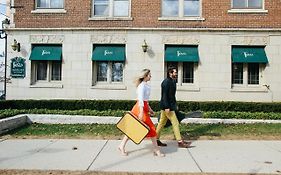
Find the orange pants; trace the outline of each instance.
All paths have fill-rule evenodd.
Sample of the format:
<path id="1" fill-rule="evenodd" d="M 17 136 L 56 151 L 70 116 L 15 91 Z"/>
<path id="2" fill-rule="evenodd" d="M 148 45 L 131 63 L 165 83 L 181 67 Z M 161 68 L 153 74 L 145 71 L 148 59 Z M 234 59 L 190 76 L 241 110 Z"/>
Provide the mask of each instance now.
<path id="1" fill-rule="evenodd" d="M 143 115 L 143 121 L 148 127 L 149 125 L 150 130 L 146 137 L 156 137 L 156 135 L 157 137 L 156 130 L 155 126 L 152 121 L 149 114 L 149 109 L 148 102 L 146 101 L 144 101 L 143 113 L 144 117 Z M 134 106 L 131 111 L 135 116 L 138 116 L 140 112 L 139 110 L 139 106 L 138 101 Z"/>

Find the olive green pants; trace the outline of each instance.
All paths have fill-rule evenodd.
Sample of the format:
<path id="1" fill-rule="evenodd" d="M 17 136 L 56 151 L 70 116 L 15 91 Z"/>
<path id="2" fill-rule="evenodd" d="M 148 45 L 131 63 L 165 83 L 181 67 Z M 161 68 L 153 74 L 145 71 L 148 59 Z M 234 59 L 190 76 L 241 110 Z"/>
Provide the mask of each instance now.
<path id="1" fill-rule="evenodd" d="M 168 113 L 167 113 L 163 110 L 161 110 L 161 113 L 159 122 L 157 126 L 156 133 L 157 131 L 157 139 L 161 138 L 160 137 L 161 132 L 163 128 L 168 120 L 168 118 L 171 122 L 174 134 L 177 141 L 182 140 L 182 139 L 179 128 L 179 122 L 176 116 L 175 111 L 171 111 Z"/>

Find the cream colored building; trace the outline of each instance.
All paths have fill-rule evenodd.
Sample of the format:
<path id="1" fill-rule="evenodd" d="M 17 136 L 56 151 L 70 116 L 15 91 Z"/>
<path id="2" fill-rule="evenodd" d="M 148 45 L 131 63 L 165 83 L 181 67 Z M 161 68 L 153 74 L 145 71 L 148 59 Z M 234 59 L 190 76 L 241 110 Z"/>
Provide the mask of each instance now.
<path id="1" fill-rule="evenodd" d="M 58 27 L 63 20 L 56 24 L 58 19 L 73 20 L 69 18 L 55 18 L 57 14 L 66 14 L 74 8 L 68 8 L 71 4 L 63 5 L 69 1 L 58 0 L 62 3 L 62 9 L 57 10 L 51 9 L 32 9 L 34 5 L 27 6 L 24 10 L 12 11 L 11 24 L 7 30 L 8 34 L 8 45 L 14 45 L 14 40 L 21 45 L 19 53 L 8 47 L 8 63 L 11 64 L 13 58 L 23 58 L 25 65 L 24 77 L 12 77 L 11 82 L 7 84 L 7 99 L 87 99 L 92 100 L 109 99 L 132 100 L 136 99 L 134 80 L 142 69 L 146 68 L 151 69 L 152 75 L 151 88 L 152 86 L 151 100 L 160 100 L 161 82 L 166 76 L 166 70 L 169 65 L 176 65 L 178 69 L 177 94 L 177 100 L 190 101 L 238 101 L 277 102 L 281 101 L 281 28 L 278 28 L 279 23 L 274 23 L 274 18 L 270 18 L 273 22 L 263 21 L 258 20 L 270 13 L 272 6 L 266 0 L 255 0 L 263 4 L 255 9 L 236 9 L 236 0 L 230 0 L 230 5 L 221 10 L 227 14 L 219 20 L 207 14 L 208 8 L 217 8 L 204 4 L 208 1 L 195 0 L 198 4 L 198 17 L 182 17 L 184 12 L 180 10 L 180 17 L 159 17 L 153 18 L 149 16 L 153 9 L 146 9 L 147 21 L 138 13 L 143 7 L 133 8 L 135 1 L 125 0 L 129 5 L 128 17 L 122 18 L 111 16 L 105 18 L 95 17 L 95 13 L 84 23 L 82 17 L 78 17 L 81 21 L 80 28 L 77 23 L 67 22 L 64 27 Z M 41 48 L 42 55 L 46 53 L 44 47 L 50 47 L 58 50 L 54 58 L 45 58 L 39 54 Z M 101 56 L 101 52 L 108 52 L 104 48 L 112 48 L 121 52 L 118 56 L 112 51 L 114 57 Z M 242 21 L 241 12 L 248 21 L 258 21 L 251 25 Z M 16 17 L 17 13 L 30 19 L 25 22 Z M 53 21 L 49 23 L 39 23 L 39 19 Z M 222 26 L 230 20 L 236 21 L 227 25 L 232 27 Z M 39 70 L 41 66 L 45 66 L 43 76 Z M 193 21 L 201 23 L 202 27 L 194 25 Z M 132 27 L 126 27 L 125 23 L 130 24 L 135 21 Z M 93 0 L 94 8 L 99 8 L 98 4 Z M 249 18 L 253 12 L 257 14 L 253 19 Z M 14 5 L 25 5 L 23 1 Z M 147 52 L 141 47 L 146 44 Z M 160 9 L 162 4 L 154 4 Z M 8 65 L 8 75 L 12 72 Z M 167 0 L 160 0 L 164 5 Z M 211 19 L 218 23 L 211 24 Z M 106 72 L 101 71 L 106 67 Z M 241 25 L 238 21 L 241 17 Z M 264 24 L 265 27 L 257 27 Z M 181 6 L 183 1 L 179 0 Z M 176 27 L 165 27 L 171 25 Z M 165 11 L 164 15 L 170 11 Z"/>
<path id="2" fill-rule="evenodd" d="M 176 31 L 172 29 L 160 30 L 156 29 L 126 30 L 113 30 L 109 31 L 95 30 L 58 30 L 36 30 L 28 32 L 17 30 L 12 30 L 13 36 L 9 38 L 9 43 L 12 44 L 12 39 L 16 37 L 21 46 L 21 52 L 15 52 L 9 48 L 9 58 L 18 57 L 26 58 L 26 74 L 25 78 L 13 78 L 11 83 L 7 84 L 7 99 L 135 99 L 136 95 L 135 92 L 134 79 L 143 68 L 149 68 L 152 72 L 152 79 L 151 83 L 152 89 L 151 100 L 159 100 L 160 96 L 160 85 L 165 76 L 165 45 L 193 45 L 198 46 L 199 62 L 194 65 L 194 83 L 178 83 L 177 100 L 205 101 L 259 101 L 268 102 L 281 100 L 280 76 L 281 70 L 281 36 L 279 31 L 271 33 L 265 30 L 244 30 L 238 31 L 227 30 L 223 31 L 219 30 L 186 30 Z M 264 48 L 268 61 L 268 63 L 260 67 L 259 74 L 259 84 L 255 85 L 249 85 L 245 84 L 239 85 L 232 84 L 232 69 L 231 48 L 236 45 L 267 46 Z M 92 60 L 93 48 L 93 44 L 117 44 L 124 44 L 125 50 L 125 63 L 123 73 L 123 81 L 115 83 L 100 82 L 94 83 L 93 70 L 94 65 Z M 58 82 L 40 82 L 32 83 L 30 55 L 31 55 L 31 44 L 41 44 L 43 43 L 53 44 L 54 43 L 62 45 L 62 80 Z M 148 51 L 144 53 L 141 47 L 145 40 L 148 46 Z M 182 67 L 179 65 L 179 80 L 182 76 Z"/>

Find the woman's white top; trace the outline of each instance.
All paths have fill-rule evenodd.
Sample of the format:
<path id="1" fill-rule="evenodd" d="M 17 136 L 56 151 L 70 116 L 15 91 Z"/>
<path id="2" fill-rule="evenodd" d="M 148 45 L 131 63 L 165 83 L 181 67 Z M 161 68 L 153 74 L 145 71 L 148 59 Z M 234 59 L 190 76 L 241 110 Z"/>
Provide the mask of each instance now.
<path id="1" fill-rule="evenodd" d="M 137 99 L 139 103 L 139 106 L 142 107 L 144 106 L 144 101 L 148 101 L 150 96 L 151 87 L 150 86 L 147 82 L 144 81 L 138 85 L 137 90 Z"/>

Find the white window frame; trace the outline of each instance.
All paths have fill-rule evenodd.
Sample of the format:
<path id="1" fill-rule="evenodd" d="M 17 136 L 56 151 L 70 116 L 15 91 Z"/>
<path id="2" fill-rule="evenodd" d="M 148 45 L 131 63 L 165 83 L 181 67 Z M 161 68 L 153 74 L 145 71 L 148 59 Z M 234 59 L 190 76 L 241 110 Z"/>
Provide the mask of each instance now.
<path id="1" fill-rule="evenodd" d="M 52 80 L 51 73 L 52 75 L 52 61 L 47 61 L 46 59 L 47 65 L 47 75 L 46 80 L 37 80 L 37 61 L 31 61 L 31 80 L 30 87 L 37 87 L 41 88 L 42 87 L 57 88 L 61 88 L 63 87 L 61 83 L 62 83 L 62 65 L 61 66 L 61 80 Z M 43 59 L 42 61 L 44 61 Z M 62 62 L 60 63 L 62 64 Z"/>
<path id="2" fill-rule="evenodd" d="M 268 90 L 265 85 L 264 71 L 266 67 L 266 64 L 259 64 L 259 84 L 248 84 L 248 63 L 243 63 L 243 84 L 232 84 L 232 77 L 231 80 L 231 91 L 235 92 L 236 91 L 247 92 L 251 92 L 251 91 L 255 92 L 264 91 L 268 91 Z M 231 75 L 233 72 L 233 66 L 231 66 Z"/>
<path id="3" fill-rule="evenodd" d="M 97 81 L 97 74 L 98 66 L 97 61 L 92 61 L 92 89 L 108 89 L 125 90 L 126 88 L 125 84 L 124 86 L 125 74 L 125 61 L 122 61 L 123 65 L 123 77 L 121 82 L 112 82 L 112 63 L 115 61 L 103 61 L 108 63 L 107 76 L 107 81 Z"/>
<path id="4" fill-rule="evenodd" d="M 263 1 L 262 4 L 262 8 L 253 9 L 251 8 L 243 8 L 241 9 L 237 8 L 233 8 L 233 1 L 235 0 L 231 0 L 231 9 L 227 11 L 229 12 L 227 13 L 268 13 L 268 10 L 265 9 L 265 0 L 261 0 Z"/>
<path id="5" fill-rule="evenodd" d="M 91 6 L 92 10 L 91 17 L 90 16 L 89 20 L 132 20 L 131 13 L 131 0 L 128 0 L 128 16 L 114 16 L 114 1 L 116 0 L 109 0 L 109 12 L 108 16 L 95 16 L 94 13 L 95 13 L 94 10 L 94 6 L 95 2 L 94 1 L 96 0 L 92 0 L 92 8 Z"/>
<path id="6" fill-rule="evenodd" d="M 35 0 L 35 10 L 31 11 L 31 13 L 66 13 L 66 10 L 64 9 L 65 7 L 65 0 L 61 0 L 63 1 L 63 7 L 61 8 L 54 8 L 48 7 L 50 8 L 43 8 L 37 7 L 37 0 Z"/>
<path id="7" fill-rule="evenodd" d="M 179 2 L 178 16 L 174 17 L 176 16 L 170 16 L 172 17 L 166 16 L 162 16 L 162 9 L 163 5 L 162 5 L 164 0 L 161 0 L 161 17 L 158 18 L 158 20 L 203 20 L 201 21 L 205 20 L 202 16 L 202 0 L 199 0 L 199 15 L 197 16 L 185 16 L 184 13 L 184 0 L 178 0 Z"/>
<path id="8" fill-rule="evenodd" d="M 196 91 L 196 92 L 200 91 L 200 88 L 198 86 L 198 81 L 199 83 L 198 76 L 198 63 L 194 62 L 193 67 L 193 83 L 183 83 L 183 62 L 177 62 L 178 64 L 177 70 L 178 74 L 177 90 L 182 91 Z M 165 73 L 167 72 L 168 66 L 167 68 L 168 62 L 165 62 Z M 167 76 L 166 74 L 165 76 Z"/>

